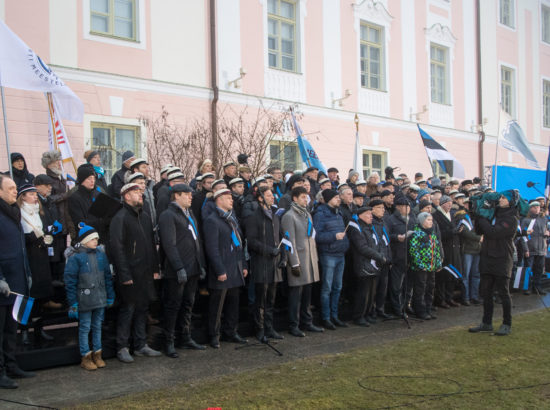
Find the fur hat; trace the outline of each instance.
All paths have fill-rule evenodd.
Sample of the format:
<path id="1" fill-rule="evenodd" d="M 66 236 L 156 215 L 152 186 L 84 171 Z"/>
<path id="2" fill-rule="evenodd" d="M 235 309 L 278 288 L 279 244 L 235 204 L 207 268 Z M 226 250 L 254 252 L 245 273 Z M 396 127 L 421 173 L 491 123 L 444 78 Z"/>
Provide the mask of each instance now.
<path id="1" fill-rule="evenodd" d="M 52 163 L 61 160 L 61 156 L 60 152 L 55 150 L 50 150 L 52 151 L 47 151 L 42 154 L 41 163 L 44 168 L 46 168 Z"/>

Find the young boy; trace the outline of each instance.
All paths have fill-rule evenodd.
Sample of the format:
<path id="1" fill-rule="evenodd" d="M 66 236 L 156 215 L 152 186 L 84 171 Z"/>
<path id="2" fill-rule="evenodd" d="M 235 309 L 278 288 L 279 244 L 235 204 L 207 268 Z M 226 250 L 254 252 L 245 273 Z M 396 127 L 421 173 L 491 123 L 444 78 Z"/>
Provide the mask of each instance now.
<path id="1" fill-rule="evenodd" d="M 81 367 L 87 370 L 95 370 L 106 366 L 101 355 L 101 330 L 105 307 L 112 306 L 115 297 L 109 263 L 102 246 L 98 247 L 99 235 L 95 229 L 80 222 L 78 242 L 75 248 L 71 248 L 72 253 L 68 258 L 64 273 L 64 277 L 68 302 L 70 307 L 68 313 L 70 318 L 79 319 L 79 345 L 82 358 Z M 93 353 L 89 348 L 89 338 L 90 328 L 92 332 Z"/>

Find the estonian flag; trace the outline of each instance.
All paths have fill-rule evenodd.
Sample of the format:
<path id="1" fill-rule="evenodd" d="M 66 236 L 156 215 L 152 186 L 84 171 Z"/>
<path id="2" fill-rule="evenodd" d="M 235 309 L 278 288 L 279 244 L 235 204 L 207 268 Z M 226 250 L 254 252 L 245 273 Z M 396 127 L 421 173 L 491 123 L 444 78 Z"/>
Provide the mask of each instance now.
<path id="1" fill-rule="evenodd" d="M 464 167 L 458 162 L 454 156 L 438 143 L 417 124 L 420 134 L 428 156 L 431 162 L 433 161 L 437 161 L 443 171 L 453 177 L 460 178 L 464 178 L 465 174 Z"/>
<path id="2" fill-rule="evenodd" d="M 291 252 L 291 254 L 294 254 L 294 248 L 292 243 L 290 240 L 288 232 L 285 232 L 285 236 L 282 238 L 281 243 L 281 244 L 285 245 L 285 248 L 286 250 Z"/>
<path id="3" fill-rule="evenodd" d="M 449 265 L 444 267 L 444 269 L 448 271 L 451 275 L 457 279 L 462 279 L 462 275 L 458 270 L 457 268 L 450 264 Z"/>
<path id="4" fill-rule="evenodd" d="M 532 275 L 532 272 L 530 267 L 518 267 L 516 272 L 515 274 L 513 286 L 514 289 L 519 289 L 528 290 L 529 288 L 529 280 Z"/>
<path id="5" fill-rule="evenodd" d="M 26 325 L 30 316 L 34 301 L 34 298 L 25 296 L 23 295 L 17 294 L 16 298 L 15 303 L 12 310 L 12 318 L 23 325 Z"/>

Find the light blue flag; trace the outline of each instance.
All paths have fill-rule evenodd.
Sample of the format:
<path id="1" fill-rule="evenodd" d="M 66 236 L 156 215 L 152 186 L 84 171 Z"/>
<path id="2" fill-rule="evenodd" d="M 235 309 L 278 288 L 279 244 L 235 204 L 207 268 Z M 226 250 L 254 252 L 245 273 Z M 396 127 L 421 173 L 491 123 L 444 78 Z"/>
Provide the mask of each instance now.
<path id="1" fill-rule="evenodd" d="M 499 129 L 500 127 L 499 143 L 501 146 L 507 149 L 518 153 L 522 155 L 530 166 L 541 169 L 534 155 L 530 149 L 527 139 L 523 131 L 517 122 L 510 117 L 505 111 L 501 110 Z"/>
<path id="2" fill-rule="evenodd" d="M 302 160 L 308 167 L 315 167 L 326 174 L 327 172 L 325 166 L 323 165 L 309 141 L 304 137 L 303 138 L 303 133 L 295 118 L 293 111 L 291 111 L 291 114 L 295 131 L 297 136 L 297 141 L 299 148 Z"/>

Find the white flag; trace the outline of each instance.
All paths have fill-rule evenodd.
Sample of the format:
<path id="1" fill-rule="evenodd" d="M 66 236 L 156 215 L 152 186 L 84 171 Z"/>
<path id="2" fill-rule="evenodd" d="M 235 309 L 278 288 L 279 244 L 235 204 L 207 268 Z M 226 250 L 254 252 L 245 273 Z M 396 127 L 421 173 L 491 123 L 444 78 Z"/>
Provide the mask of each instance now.
<path id="1" fill-rule="evenodd" d="M 60 152 L 63 163 L 70 162 L 73 157 L 73 155 L 67 135 L 60 117 L 58 113 L 58 106 L 56 102 L 53 98 L 48 98 L 49 112 L 49 150 L 57 150 Z"/>
<path id="2" fill-rule="evenodd" d="M 499 133 L 498 137 L 499 141 L 498 143 L 503 147 L 507 149 L 518 153 L 522 155 L 530 166 L 537 168 L 540 168 L 535 156 L 529 148 L 529 144 L 525 135 L 519 124 L 508 115 L 505 111 L 501 109 L 500 114 Z"/>
<path id="3" fill-rule="evenodd" d="M 71 121 L 82 122 L 84 109 L 82 102 L 73 92 L 40 58 L 34 51 L 30 48 L 0 20 L 0 86 L 33 91 L 51 92 L 58 105 L 58 112 L 61 117 Z"/>

